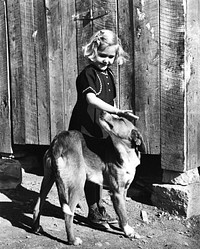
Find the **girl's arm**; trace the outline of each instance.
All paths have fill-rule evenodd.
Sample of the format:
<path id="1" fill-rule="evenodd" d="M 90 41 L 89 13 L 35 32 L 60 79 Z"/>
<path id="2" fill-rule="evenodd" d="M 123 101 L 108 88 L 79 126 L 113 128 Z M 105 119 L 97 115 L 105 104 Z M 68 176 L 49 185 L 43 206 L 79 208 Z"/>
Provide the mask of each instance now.
<path id="1" fill-rule="evenodd" d="M 97 97 L 96 96 L 95 94 L 90 92 L 86 94 L 86 99 L 88 103 L 89 104 L 90 104 L 101 110 L 102 110 L 112 113 L 117 114 L 120 110 L 114 106 L 113 106 L 109 104 Z"/>
<path id="2" fill-rule="evenodd" d="M 86 94 L 86 99 L 88 103 L 89 104 L 90 104 L 101 110 L 103 110 L 112 113 L 119 115 L 117 116 L 121 116 L 128 117 L 134 119 L 139 119 L 139 117 L 133 114 L 132 110 L 121 110 L 105 102 L 99 98 L 93 93 L 92 94 L 91 92 Z"/>

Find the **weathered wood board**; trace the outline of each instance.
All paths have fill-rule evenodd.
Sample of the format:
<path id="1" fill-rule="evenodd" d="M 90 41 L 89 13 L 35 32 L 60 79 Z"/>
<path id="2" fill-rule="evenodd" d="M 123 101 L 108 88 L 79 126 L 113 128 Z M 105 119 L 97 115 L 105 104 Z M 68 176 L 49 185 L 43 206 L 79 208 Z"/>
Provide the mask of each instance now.
<path id="1" fill-rule="evenodd" d="M 200 37 L 200 20 L 199 16 L 200 10 L 200 6 L 198 2 L 190 1 L 186 2 L 181 0 L 162 1 L 160 7 L 160 29 L 161 51 L 161 150 L 162 168 L 167 170 L 184 171 L 200 166 L 200 152 L 199 148 L 200 142 L 200 110 L 198 107 L 200 99 L 199 68 L 199 57 L 200 49 L 199 45 Z"/>
<path id="2" fill-rule="evenodd" d="M 46 7 L 47 29 L 48 55 L 49 69 L 49 77 L 50 99 L 50 109 L 51 137 L 55 136 L 59 131 L 63 130 L 64 124 L 64 104 L 63 99 L 64 95 L 63 88 L 64 90 L 63 67 L 63 62 L 62 39 L 62 30 L 61 7 L 61 3 L 59 0 L 53 1 L 45 0 Z"/>
<path id="3" fill-rule="evenodd" d="M 162 1 L 160 8 L 160 24 L 161 60 L 161 102 L 161 139 L 162 167 L 165 169 L 175 169 L 182 168 L 184 163 L 184 137 L 185 107 L 185 97 L 186 91 L 184 81 L 184 56 L 185 48 L 184 40 L 185 32 L 184 7 L 182 4 L 182 0 L 176 1 Z"/>
<path id="4" fill-rule="evenodd" d="M 133 1 L 118 1 L 118 9 L 117 16 L 118 35 L 121 40 L 123 47 L 123 48 L 128 54 L 130 58 L 129 59 L 125 64 L 119 67 L 119 82 L 118 97 L 119 107 L 122 109 L 132 110 L 135 111 L 135 105 L 134 98 L 135 100 L 134 83 L 134 57 L 133 40 L 134 36 L 133 23 Z"/>
<path id="5" fill-rule="evenodd" d="M 97 0 L 93 0 L 93 6 L 92 6 L 95 17 L 96 17 L 93 22 L 93 33 L 97 32 L 99 30 L 103 29 L 107 29 L 111 30 L 118 35 L 118 28 L 117 9 L 117 1 L 115 0 L 107 0 L 109 1 L 103 0 L 105 1 Z M 115 78 L 116 87 L 117 91 L 116 104 L 119 108 L 120 102 L 120 88 L 119 69 L 117 63 L 114 63 L 111 67 L 112 70 Z"/>
<path id="6" fill-rule="evenodd" d="M 11 82 L 12 110 L 13 142 L 18 143 L 20 144 L 25 142 L 25 121 L 24 104 L 23 71 L 22 48 L 21 24 L 20 9 L 20 5 L 19 0 L 15 1 L 8 1 L 7 4 L 8 16 L 7 14 L 8 19 L 9 33 L 9 42 L 10 62 Z"/>
<path id="7" fill-rule="evenodd" d="M 49 80 L 48 61 L 48 55 L 47 39 L 46 24 L 45 5 L 43 0 L 33 1 L 34 25 L 34 31 L 32 35 L 34 44 L 35 64 L 35 71 L 36 93 L 37 117 L 38 140 L 38 144 L 48 144 L 50 140 L 50 103 Z"/>
<path id="8" fill-rule="evenodd" d="M 142 132 L 147 148 L 147 154 L 160 154 L 160 84 L 160 80 L 159 61 L 160 57 L 159 48 L 159 6 L 157 0 L 151 0 L 144 1 L 138 0 L 133 2 L 133 18 L 134 40 L 134 48 L 133 46 L 134 54 L 134 71 L 133 69 L 134 77 L 134 85 L 133 85 L 135 101 L 135 109 L 136 113 L 139 117 L 137 124 Z"/>
<path id="9" fill-rule="evenodd" d="M 33 1 L 7 1 L 9 34 L 9 43 L 11 75 L 12 112 L 13 140 L 13 144 L 44 144 L 49 143 L 50 139 L 49 104 L 48 76 L 47 65 L 47 52 L 45 26 L 46 22 L 44 12 L 45 8 L 43 0 Z"/>
<path id="10" fill-rule="evenodd" d="M 21 84 L 23 85 L 24 99 L 23 97 L 24 105 L 24 118 L 23 122 L 25 122 L 25 143 L 29 143 L 38 144 L 38 127 L 37 118 L 38 120 L 37 111 L 36 76 L 35 48 L 34 39 L 35 34 L 34 23 L 34 18 L 33 1 L 20 1 L 21 30 L 22 42 L 22 52 L 23 72 L 23 76 Z"/>
<path id="11" fill-rule="evenodd" d="M 4 1 L 0 0 L 0 45 L 1 43 L 0 50 L 0 151 L 6 153 L 12 153 L 11 140 L 11 126 L 10 113 L 11 109 L 10 102 L 10 85 L 9 70 L 8 49 L 8 44 L 6 17 L 6 7 Z"/>
<path id="12" fill-rule="evenodd" d="M 64 100 L 63 98 L 64 104 L 64 125 L 63 129 L 68 129 L 70 119 L 72 111 L 74 107 L 76 100 L 76 78 L 78 73 L 77 66 L 77 41 L 76 43 L 77 36 L 76 23 L 73 18 L 73 14 L 74 15 L 76 11 L 75 6 L 75 1 L 67 0 L 62 0 L 61 2 L 62 28 L 62 36 L 63 64 L 63 74 L 64 86 L 63 90 L 64 94 Z"/>
<path id="13" fill-rule="evenodd" d="M 186 152 L 185 159 L 186 157 L 185 165 L 184 169 L 186 170 L 199 167 L 200 165 L 200 1 L 188 1 L 187 10 L 186 20 L 187 27 L 186 25 L 187 34 L 185 42 L 185 73 L 186 95 L 186 113 L 187 113 L 185 126 L 187 139 L 185 144 L 186 148 Z"/>

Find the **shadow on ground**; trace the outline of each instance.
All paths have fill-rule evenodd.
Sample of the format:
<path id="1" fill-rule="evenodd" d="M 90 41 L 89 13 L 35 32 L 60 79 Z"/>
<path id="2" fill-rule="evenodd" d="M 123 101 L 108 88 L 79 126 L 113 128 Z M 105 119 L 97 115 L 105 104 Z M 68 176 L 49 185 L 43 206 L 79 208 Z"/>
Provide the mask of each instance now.
<path id="1" fill-rule="evenodd" d="M 10 190 L 2 190 L 1 192 L 7 196 L 12 202 L 1 202 L 0 213 L 1 217 L 10 221 L 12 225 L 23 229 L 31 233 L 32 219 L 25 214 L 32 214 L 34 206 L 38 197 L 38 193 L 34 191 L 29 190 L 20 185 L 16 189 Z M 144 204 L 151 205 L 151 199 L 152 183 L 157 183 L 161 181 L 161 177 L 162 173 L 160 165 L 160 156 L 155 156 L 143 155 L 141 161 L 141 165 L 137 169 L 135 178 L 128 191 L 128 196 L 132 199 L 136 201 Z M 59 206 L 56 206 L 47 201 L 46 201 L 42 211 L 42 215 L 56 218 L 63 219 L 63 215 L 61 210 Z M 77 214 L 75 217 L 75 222 L 79 223 L 85 226 L 90 226 L 87 222 L 86 218 L 82 216 Z M 35 167 L 37 168 L 25 169 L 29 173 L 37 175 L 43 175 L 43 169 L 40 167 Z M 40 154 L 40 160 L 42 160 L 42 156 Z M 44 149 L 43 149 L 41 154 L 44 153 Z"/>
<path id="2" fill-rule="evenodd" d="M 10 199 L 10 201 L 1 202 L 0 211 L 0 217 L 9 221 L 13 225 L 11 226 L 17 227 L 24 230 L 29 233 L 33 233 L 32 230 L 32 216 L 34 207 L 38 197 L 38 193 L 34 191 L 29 190 L 20 185 L 16 189 L 10 190 L 4 190 L 0 191 L 2 193 Z M 59 219 L 64 219 L 62 211 L 60 207 L 53 204 L 46 200 L 41 213 L 41 215 L 49 217 L 53 217 Z M 74 223 L 83 226 L 88 227 L 92 227 L 88 222 L 87 218 L 79 214 L 75 214 Z M 57 238 L 44 231 L 40 234 L 52 240 L 66 244 L 66 241 Z M 106 231 L 106 233 L 111 233 L 117 235 L 121 235 L 121 231 L 118 227 L 112 226 L 113 231 Z M 101 229 L 95 228 L 97 231 Z"/>

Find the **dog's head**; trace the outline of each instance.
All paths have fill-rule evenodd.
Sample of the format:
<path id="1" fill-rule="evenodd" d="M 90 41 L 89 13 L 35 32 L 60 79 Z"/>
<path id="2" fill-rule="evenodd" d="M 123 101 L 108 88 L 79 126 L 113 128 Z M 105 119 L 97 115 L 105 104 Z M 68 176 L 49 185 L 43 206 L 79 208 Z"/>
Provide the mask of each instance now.
<path id="1" fill-rule="evenodd" d="M 120 143 L 119 142 L 119 141 L 124 143 L 125 144 L 130 148 L 134 148 L 139 151 L 143 153 L 145 153 L 145 145 L 142 136 L 138 130 L 133 124 L 133 123 L 126 118 L 122 117 L 120 117 L 117 115 L 111 114 L 104 111 L 103 111 L 100 116 L 99 122 L 102 127 L 110 136 L 114 144 L 116 142 Z"/>

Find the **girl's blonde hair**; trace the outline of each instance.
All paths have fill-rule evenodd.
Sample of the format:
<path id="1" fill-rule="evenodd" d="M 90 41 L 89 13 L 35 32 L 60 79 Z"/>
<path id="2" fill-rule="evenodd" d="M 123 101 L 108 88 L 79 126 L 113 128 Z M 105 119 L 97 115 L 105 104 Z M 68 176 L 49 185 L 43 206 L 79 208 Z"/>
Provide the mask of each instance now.
<path id="1" fill-rule="evenodd" d="M 118 45 L 116 47 L 116 58 L 115 58 L 118 64 L 121 65 L 129 59 L 129 55 L 123 50 L 121 43 L 121 41 L 115 33 L 109 30 L 104 29 L 95 33 L 91 38 L 89 42 L 89 43 L 84 46 L 83 47 L 83 52 L 84 56 L 89 58 L 91 61 L 95 61 L 96 54 L 98 50 L 104 50 L 106 47 L 114 45 Z"/>

